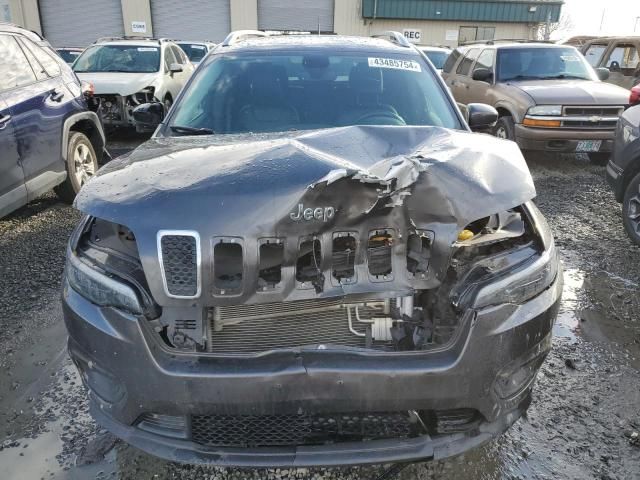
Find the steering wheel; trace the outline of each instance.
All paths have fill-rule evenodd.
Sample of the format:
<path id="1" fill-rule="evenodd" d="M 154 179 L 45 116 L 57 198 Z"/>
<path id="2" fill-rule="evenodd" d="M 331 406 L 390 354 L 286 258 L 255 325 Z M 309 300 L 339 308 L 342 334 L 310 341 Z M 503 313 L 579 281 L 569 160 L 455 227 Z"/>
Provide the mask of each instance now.
<path id="1" fill-rule="evenodd" d="M 404 119 L 395 112 L 380 110 L 376 111 L 368 112 L 357 118 L 354 124 L 371 125 L 387 125 L 406 126 Z"/>

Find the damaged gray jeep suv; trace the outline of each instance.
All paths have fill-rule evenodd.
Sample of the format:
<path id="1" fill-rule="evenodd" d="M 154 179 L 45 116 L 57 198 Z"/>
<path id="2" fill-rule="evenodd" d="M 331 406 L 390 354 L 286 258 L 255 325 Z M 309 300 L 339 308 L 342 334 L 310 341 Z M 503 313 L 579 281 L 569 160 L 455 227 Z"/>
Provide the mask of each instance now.
<path id="1" fill-rule="evenodd" d="M 537 193 L 516 143 L 470 132 L 470 128 L 490 128 L 498 116 L 491 107 L 470 104 L 464 118 L 428 59 L 396 33 L 372 39 L 334 36 L 267 36 L 258 32 L 235 33 L 205 58 L 164 119 L 162 104 L 137 106 L 136 117 L 150 125 L 159 124 L 151 140 L 102 168 L 80 193 L 75 204 L 85 215 L 69 242 L 63 292 L 70 353 L 89 392 L 92 413 L 100 425 L 144 451 L 176 461 L 252 467 L 336 465 L 425 460 L 458 454 L 501 434 L 527 410 L 536 373 L 549 350 L 562 287 L 562 274 L 550 229 L 532 201 Z"/>

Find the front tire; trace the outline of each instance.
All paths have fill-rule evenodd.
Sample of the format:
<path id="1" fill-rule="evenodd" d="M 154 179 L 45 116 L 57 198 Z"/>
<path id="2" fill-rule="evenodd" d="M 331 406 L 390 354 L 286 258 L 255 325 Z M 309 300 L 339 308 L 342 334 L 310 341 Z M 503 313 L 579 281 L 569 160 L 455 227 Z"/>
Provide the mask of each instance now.
<path id="1" fill-rule="evenodd" d="M 66 203 L 71 204 L 82 187 L 89 179 L 93 177 L 99 168 L 96 154 L 92 144 L 86 135 L 80 132 L 70 132 L 70 136 L 68 141 L 66 165 L 67 177 L 63 183 L 55 187 L 55 191 L 59 198 Z"/>
<path id="2" fill-rule="evenodd" d="M 631 181 L 626 188 L 622 206 L 623 224 L 627 233 L 632 241 L 637 245 L 640 246 L 640 172 Z"/>
<path id="3" fill-rule="evenodd" d="M 499 118 L 493 130 L 493 135 L 499 138 L 508 140 L 515 141 L 515 125 L 513 117 L 506 115 Z"/>

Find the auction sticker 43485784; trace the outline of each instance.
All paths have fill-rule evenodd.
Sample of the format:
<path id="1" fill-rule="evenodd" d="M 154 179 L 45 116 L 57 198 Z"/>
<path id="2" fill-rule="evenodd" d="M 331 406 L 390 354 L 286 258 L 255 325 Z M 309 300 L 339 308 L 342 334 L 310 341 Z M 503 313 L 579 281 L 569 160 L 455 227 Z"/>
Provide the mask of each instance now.
<path id="1" fill-rule="evenodd" d="M 405 70 L 417 72 L 421 72 L 421 68 L 420 64 L 416 61 L 412 60 L 403 60 L 388 58 L 368 57 L 368 63 L 369 67 L 387 68 Z"/>

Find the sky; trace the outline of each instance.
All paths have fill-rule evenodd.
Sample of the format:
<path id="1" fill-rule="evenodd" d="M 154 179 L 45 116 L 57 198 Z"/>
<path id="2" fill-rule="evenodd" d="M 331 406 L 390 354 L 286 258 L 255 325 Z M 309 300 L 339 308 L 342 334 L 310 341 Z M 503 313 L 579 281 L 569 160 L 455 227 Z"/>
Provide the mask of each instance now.
<path id="1" fill-rule="evenodd" d="M 566 29 L 562 32 L 557 32 L 554 36 L 558 38 L 565 38 L 572 35 L 590 34 L 595 35 L 633 35 L 635 25 L 635 34 L 640 36 L 640 0 L 566 0 L 563 9 L 564 15 L 570 19 L 572 25 L 570 29 Z M 602 16 L 604 10 L 604 21 Z"/>

